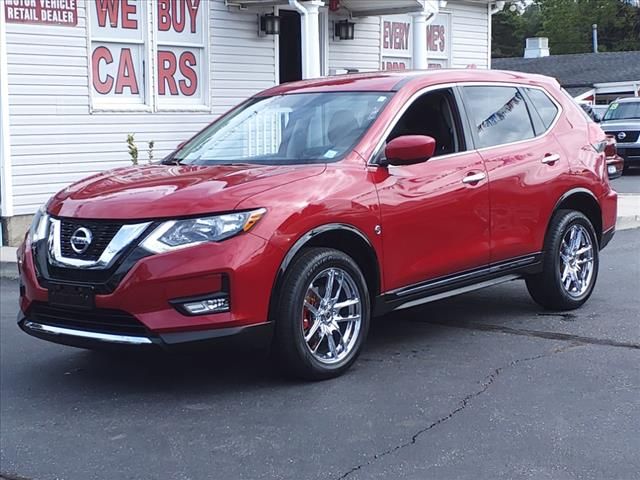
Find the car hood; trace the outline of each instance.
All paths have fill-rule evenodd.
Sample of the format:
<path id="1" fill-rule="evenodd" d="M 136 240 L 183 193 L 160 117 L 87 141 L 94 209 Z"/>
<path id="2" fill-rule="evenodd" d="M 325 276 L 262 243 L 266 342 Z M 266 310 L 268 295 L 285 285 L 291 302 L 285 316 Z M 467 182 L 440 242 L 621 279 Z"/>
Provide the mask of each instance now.
<path id="1" fill-rule="evenodd" d="M 601 128 L 605 131 L 640 130 L 640 119 L 628 119 L 624 120 L 618 120 L 604 121 L 600 123 Z"/>
<path id="2" fill-rule="evenodd" d="M 140 219 L 167 218 L 211 213 L 234 210 L 240 202 L 256 194 L 281 185 L 305 179 L 323 172 L 327 165 L 290 166 L 229 165 L 219 166 L 187 166 L 179 165 L 169 166 L 161 165 L 121 168 L 92 176 L 71 185 L 53 197 L 47 207 L 49 213 L 56 216 L 92 219 Z"/>

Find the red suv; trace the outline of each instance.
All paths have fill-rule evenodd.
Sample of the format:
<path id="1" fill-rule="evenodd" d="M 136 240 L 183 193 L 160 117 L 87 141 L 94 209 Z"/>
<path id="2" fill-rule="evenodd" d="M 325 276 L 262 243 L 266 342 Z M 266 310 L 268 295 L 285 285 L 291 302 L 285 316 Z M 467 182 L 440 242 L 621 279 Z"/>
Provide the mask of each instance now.
<path id="1" fill-rule="evenodd" d="M 371 317 L 521 277 L 535 301 L 547 309 L 576 309 L 591 296 L 599 268 L 599 252 L 614 235 L 617 195 L 608 184 L 605 157 L 606 136 L 550 78 L 507 71 L 445 71 L 359 74 L 282 85 L 258 94 L 199 132 L 157 165 L 122 168 L 87 178 L 61 191 L 39 211 L 19 253 L 21 272 L 20 326 L 26 333 L 55 342 L 89 348 L 110 344 L 165 347 L 226 337 L 266 339 L 289 372 L 308 378 L 328 378 L 346 371 L 362 350 Z"/>

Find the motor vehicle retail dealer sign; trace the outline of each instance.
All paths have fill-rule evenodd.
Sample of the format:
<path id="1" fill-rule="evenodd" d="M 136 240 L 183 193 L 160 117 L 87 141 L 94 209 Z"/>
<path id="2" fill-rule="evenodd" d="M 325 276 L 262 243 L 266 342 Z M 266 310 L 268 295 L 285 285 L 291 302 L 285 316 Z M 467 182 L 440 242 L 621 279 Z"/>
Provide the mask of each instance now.
<path id="1" fill-rule="evenodd" d="M 72 26 L 76 26 L 78 22 L 77 9 L 77 0 L 3 0 L 5 11 L 5 18 L 8 23 L 25 23 L 55 25 Z"/>

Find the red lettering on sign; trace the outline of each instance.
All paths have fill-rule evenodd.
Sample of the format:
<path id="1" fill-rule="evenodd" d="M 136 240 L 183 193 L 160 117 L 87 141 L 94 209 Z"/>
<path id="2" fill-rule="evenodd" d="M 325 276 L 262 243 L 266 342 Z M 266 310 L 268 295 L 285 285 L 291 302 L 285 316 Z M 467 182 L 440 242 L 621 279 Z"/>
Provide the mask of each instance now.
<path id="1" fill-rule="evenodd" d="M 171 26 L 171 21 L 169 9 L 170 9 L 169 4 L 169 0 L 158 0 L 158 29 L 161 31 L 168 31 Z"/>
<path id="2" fill-rule="evenodd" d="M 383 65 L 383 69 L 388 71 L 389 70 L 406 70 L 406 64 L 403 62 L 384 62 Z"/>
<path id="3" fill-rule="evenodd" d="M 445 29 L 444 25 L 431 25 L 427 27 L 427 44 L 428 50 L 433 51 L 437 51 L 444 52 L 446 47 L 445 38 Z"/>
<path id="4" fill-rule="evenodd" d="M 184 29 L 186 17 L 185 12 L 186 7 L 185 0 L 180 0 L 180 9 L 178 9 L 178 0 L 171 0 L 172 20 L 173 29 L 180 34 Z M 177 11 L 180 10 L 180 12 Z"/>
<path id="5" fill-rule="evenodd" d="M 191 33 L 196 33 L 197 27 L 197 14 L 200 6 L 201 0 L 158 0 L 158 27 L 159 31 L 169 31 L 172 27 L 175 32 L 180 33 L 184 31 L 186 25 L 187 15 L 189 16 L 190 29 Z"/>
<path id="6" fill-rule="evenodd" d="M 383 25 L 383 48 L 388 49 L 390 48 L 390 39 L 391 33 L 390 35 L 391 27 L 391 22 L 387 21 L 385 21 Z"/>
<path id="7" fill-rule="evenodd" d="M 158 91 L 160 95 L 166 95 L 166 85 L 168 84 L 171 95 L 178 95 L 178 90 L 174 76 L 177 68 L 175 55 L 169 51 L 158 51 Z"/>
<path id="8" fill-rule="evenodd" d="M 409 36 L 411 24 L 403 22 L 390 22 L 384 22 L 383 31 L 383 47 L 387 49 L 396 50 L 409 50 Z"/>
<path id="9" fill-rule="evenodd" d="M 111 27 L 117 27 L 118 21 L 118 13 L 119 5 L 118 0 L 96 0 L 96 11 L 99 27 L 106 27 L 106 19 L 108 14 Z"/>
<path id="10" fill-rule="evenodd" d="M 191 33 L 196 33 L 196 26 L 197 15 L 200 5 L 201 0 L 187 0 L 187 7 L 189 11 L 190 17 L 190 23 Z"/>
<path id="11" fill-rule="evenodd" d="M 128 29 L 137 29 L 138 25 L 136 18 L 130 18 L 130 15 L 135 15 L 137 11 L 137 7 L 135 3 L 130 3 L 131 0 L 96 0 L 96 11 L 99 27 L 106 27 L 107 16 L 108 16 L 110 25 L 113 28 L 118 27 L 118 19 L 120 15 L 122 27 Z"/>
<path id="12" fill-rule="evenodd" d="M 109 93 L 113 87 L 114 80 L 111 75 L 107 75 L 104 82 L 101 80 L 99 72 L 100 68 L 100 62 L 104 60 L 105 64 L 110 64 L 114 61 L 110 51 L 105 47 L 97 47 L 92 54 L 92 63 L 93 85 L 95 90 L 99 93 L 104 95 Z"/>
<path id="13" fill-rule="evenodd" d="M 193 96 L 197 90 L 198 84 L 197 72 L 191 67 L 196 66 L 196 60 L 195 55 L 191 52 L 184 52 L 180 57 L 180 72 L 189 81 L 188 85 L 186 80 L 180 80 L 179 85 L 181 93 L 186 96 Z"/>
<path id="14" fill-rule="evenodd" d="M 128 29 L 137 29 L 138 26 L 137 19 L 133 18 L 132 20 L 129 16 L 132 15 L 136 16 L 137 7 L 135 3 L 130 5 L 129 0 L 124 0 L 122 4 L 122 24 L 123 28 Z"/>
<path id="15" fill-rule="evenodd" d="M 123 48 L 120 55 L 118 71 L 115 90 L 115 94 L 122 94 L 124 89 L 125 88 L 129 88 L 132 95 L 136 95 L 139 94 L 139 90 L 132 57 L 131 49 L 127 48 Z"/>

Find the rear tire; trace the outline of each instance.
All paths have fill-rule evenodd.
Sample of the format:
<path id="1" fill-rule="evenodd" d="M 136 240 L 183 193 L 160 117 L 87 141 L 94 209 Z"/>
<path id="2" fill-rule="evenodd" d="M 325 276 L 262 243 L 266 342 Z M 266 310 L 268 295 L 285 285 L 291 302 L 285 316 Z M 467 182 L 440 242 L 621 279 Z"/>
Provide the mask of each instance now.
<path id="1" fill-rule="evenodd" d="M 370 323 L 370 298 L 365 278 L 354 260 L 339 250 L 327 248 L 308 248 L 297 256 L 285 273 L 278 295 L 272 317 L 275 327 L 273 351 L 285 373 L 308 380 L 323 380 L 341 375 L 355 362 L 363 346 Z"/>
<path id="2" fill-rule="evenodd" d="M 527 287 L 532 299 L 546 309 L 555 310 L 570 310 L 578 308 L 585 303 L 592 293 L 596 282 L 599 265 L 599 247 L 597 237 L 593 226 L 587 217 L 580 212 L 572 210 L 559 210 L 554 215 L 550 223 L 544 247 L 543 271 L 538 274 L 529 276 L 526 280 Z"/>

